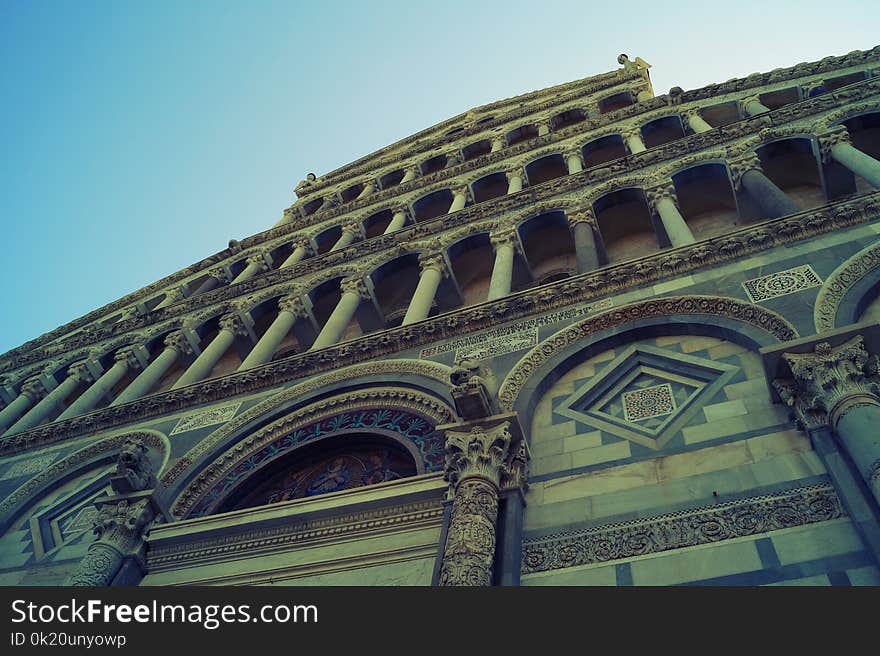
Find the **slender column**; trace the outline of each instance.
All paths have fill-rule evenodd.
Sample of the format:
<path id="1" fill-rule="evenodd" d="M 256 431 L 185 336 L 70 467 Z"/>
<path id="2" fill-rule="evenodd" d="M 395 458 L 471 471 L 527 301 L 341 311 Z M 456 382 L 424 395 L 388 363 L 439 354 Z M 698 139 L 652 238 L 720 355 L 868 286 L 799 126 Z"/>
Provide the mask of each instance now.
<path id="1" fill-rule="evenodd" d="M 290 256 L 288 256 L 279 268 L 284 268 L 295 265 L 307 257 L 313 254 L 313 251 L 309 240 L 303 237 L 296 240 L 292 243 L 294 249 Z"/>
<path id="2" fill-rule="evenodd" d="M 401 180 L 400 184 L 403 184 L 415 179 L 418 175 L 417 167 L 411 166 L 406 169 L 403 177 Z"/>
<path id="3" fill-rule="evenodd" d="M 270 361 L 276 349 L 286 337 L 298 318 L 306 316 L 305 306 L 301 298 L 294 296 L 286 296 L 279 301 L 279 310 L 275 319 L 239 367 L 238 371 L 246 370 Z"/>
<path id="4" fill-rule="evenodd" d="M 753 198 L 767 218 L 775 218 L 799 212 L 801 208 L 765 175 L 761 169 L 761 164 L 757 155 L 752 153 L 729 163 L 735 189 L 744 189 Z"/>
<path id="5" fill-rule="evenodd" d="M 363 279 L 357 278 L 351 278 L 342 281 L 340 285 L 342 293 L 339 301 L 310 349 L 315 350 L 335 344 L 340 340 L 361 302 L 371 298 L 370 294 Z"/>
<path id="6" fill-rule="evenodd" d="M 675 198 L 675 188 L 671 180 L 645 191 L 649 206 L 660 218 L 672 246 L 676 247 L 694 243 L 694 237 L 684 218 L 680 213 Z"/>
<path id="7" fill-rule="evenodd" d="M 573 213 L 567 217 L 574 237 L 578 273 L 585 273 L 597 269 L 599 265 L 599 255 L 595 237 L 596 222 L 591 208 Z"/>
<path id="8" fill-rule="evenodd" d="M 406 207 L 394 209 L 392 219 L 382 234 L 387 234 L 398 231 L 406 224 L 408 213 Z"/>
<path id="9" fill-rule="evenodd" d="M 510 229 L 491 237 L 491 242 L 495 251 L 495 256 L 487 300 L 493 300 L 510 294 L 511 289 L 515 249 L 518 242 L 516 230 Z"/>
<path id="10" fill-rule="evenodd" d="M 401 325 L 406 325 L 423 320 L 428 317 L 437 290 L 442 279 L 447 273 L 447 268 L 442 254 L 434 254 L 420 259 L 421 271 L 418 284 Z"/>
<path id="11" fill-rule="evenodd" d="M 713 130 L 714 128 L 703 119 L 698 110 L 692 110 L 685 114 L 686 121 L 694 133 L 701 133 Z"/>
<path id="12" fill-rule="evenodd" d="M 438 581 L 439 586 L 488 586 L 493 584 L 493 567 L 496 548 L 499 494 L 501 490 L 524 486 L 528 459 L 524 442 L 514 440 L 509 421 L 461 424 L 445 429 L 445 479 L 449 481 L 453 502 Z"/>
<path id="13" fill-rule="evenodd" d="M 880 161 L 859 150 L 852 145 L 850 136 L 844 125 L 834 130 L 818 136 L 824 162 L 834 159 L 853 173 L 864 179 L 874 187 L 880 189 Z"/>
<path id="14" fill-rule="evenodd" d="M 241 317 L 235 314 L 230 314 L 220 318 L 220 330 L 211 342 L 174 384 L 171 389 L 177 389 L 199 381 L 208 376 L 216 364 L 234 342 L 236 337 L 248 335 Z"/>
<path id="15" fill-rule="evenodd" d="M 566 162 L 569 175 L 583 171 L 583 158 L 580 148 L 570 150 L 565 153 Z"/>
<path id="16" fill-rule="evenodd" d="M 623 131 L 622 135 L 626 143 L 631 154 L 636 154 L 645 151 L 646 147 L 641 136 L 641 130 L 637 127 L 630 127 Z"/>
<path id="17" fill-rule="evenodd" d="M 512 194 L 521 191 L 523 187 L 523 181 L 524 175 L 521 169 L 518 169 L 505 173 L 508 181 L 508 187 L 507 194 Z"/>
<path id="18" fill-rule="evenodd" d="M 158 310 L 164 308 L 173 304 L 186 297 L 185 288 L 181 285 L 167 291 L 165 297 L 153 310 Z"/>
<path id="19" fill-rule="evenodd" d="M 85 362 L 80 362 L 70 366 L 65 379 L 39 402 L 35 405 L 4 433 L 4 435 L 22 432 L 40 424 L 61 406 L 65 399 L 82 386 L 91 383 L 94 379 Z"/>
<path id="20" fill-rule="evenodd" d="M 499 135 L 500 136 L 493 137 L 491 141 L 491 147 L 490 152 L 497 152 L 501 150 L 505 145 L 505 141 L 503 136 Z"/>
<path id="21" fill-rule="evenodd" d="M 119 350 L 115 355 L 115 364 L 109 369 L 57 417 L 58 421 L 87 412 L 95 407 L 126 375 L 131 370 L 140 370 L 143 366 L 143 356 L 137 352 L 137 348 L 128 348 Z"/>
<path id="22" fill-rule="evenodd" d="M 44 384 L 41 376 L 36 376 L 25 380 L 21 387 L 21 391 L 15 399 L 0 412 L 0 434 L 21 417 L 33 404 L 38 402 L 45 397 L 48 392 Z"/>
<path id="23" fill-rule="evenodd" d="M 740 102 L 742 113 L 749 117 L 764 113 L 771 111 L 770 109 L 761 103 L 758 96 L 754 95 L 743 99 Z"/>
<path id="24" fill-rule="evenodd" d="M 332 252 L 346 247 L 355 241 L 357 239 L 363 239 L 363 229 L 359 222 L 351 221 L 342 225 L 342 234 L 330 250 Z"/>
<path id="25" fill-rule="evenodd" d="M 876 502 L 880 504 L 880 400 L 876 392 L 880 389 L 880 375 L 878 371 L 878 356 L 867 353 L 862 335 L 858 335 L 833 348 L 827 341 L 817 344 L 812 353 L 786 353 L 782 356 L 792 372 L 792 379 L 775 379 L 773 384 L 783 400 L 792 407 L 803 424 L 827 423 L 832 429 L 871 490 Z"/>
<path id="26" fill-rule="evenodd" d="M 270 269 L 272 262 L 271 255 L 265 251 L 259 251 L 249 256 L 246 261 L 247 265 L 232 281 L 232 284 L 243 282 L 252 278 Z"/>
<path id="27" fill-rule="evenodd" d="M 537 124 L 538 132 L 538 136 L 544 136 L 550 133 L 550 125 L 549 121 L 543 121 Z"/>
<path id="28" fill-rule="evenodd" d="M 193 355 L 193 348 L 182 332 L 177 331 L 167 335 L 164 341 L 165 349 L 111 402 L 110 406 L 120 405 L 140 398 L 150 393 L 155 386 L 165 375 L 178 360 L 181 355 Z"/>
<path id="29" fill-rule="evenodd" d="M 193 295 L 203 294 L 212 290 L 222 285 L 228 284 L 231 279 L 230 273 L 226 267 L 218 267 L 208 271 L 209 278 L 199 286 Z"/>
<path id="30" fill-rule="evenodd" d="M 370 180 L 365 183 L 364 187 L 361 191 L 357 197 L 359 199 L 363 198 L 375 192 L 376 184 L 374 180 Z"/>
<path id="31" fill-rule="evenodd" d="M 454 192 L 453 200 L 447 213 L 452 213 L 460 210 L 464 208 L 468 199 L 469 191 L 468 186 L 464 185 L 455 189 Z"/>

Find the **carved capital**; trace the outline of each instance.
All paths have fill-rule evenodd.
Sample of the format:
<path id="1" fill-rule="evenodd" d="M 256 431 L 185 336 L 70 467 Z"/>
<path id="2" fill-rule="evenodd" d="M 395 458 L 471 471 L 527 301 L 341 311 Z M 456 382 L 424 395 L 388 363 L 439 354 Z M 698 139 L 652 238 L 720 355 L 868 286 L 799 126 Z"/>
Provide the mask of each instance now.
<path id="1" fill-rule="evenodd" d="M 226 267 L 215 267 L 207 272 L 209 276 L 217 281 L 222 284 L 226 284 L 231 281 L 231 277 L 229 272 Z"/>
<path id="2" fill-rule="evenodd" d="M 657 204 L 664 199 L 670 200 L 677 205 L 677 200 L 675 187 L 672 180 L 666 180 L 658 184 L 645 190 L 646 199 L 652 212 L 657 213 Z"/>
<path id="3" fill-rule="evenodd" d="M 77 380 L 82 384 L 90 384 L 94 382 L 95 378 L 91 371 L 89 369 L 86 362 L 79 362 L 70 366 L 67 371 L 67 378 L 73 378 Z"/>
<path id="4" fill-rule="evenodd" d="M 363 278 L 355 277 L 343 280 L 340 284 L 340 287 L 342 294 L 355 294 L 362 300 L 371 300 L 371 295 Z"/>
<path id="5" fill-rule="evenodd" d="M 461 185 L 452 189 L 454 196 L 463 196 L 467 199 L 470 194 L 470 188 L 466 185 Z"/>
<path id="6" fill-rule="evenodd" d="M 241 316 L 233 313 L 225 315 L 220 319 L 219 324 L 220 329 L 229 332 L 238 337 L 244 337 L 248 335 L 247 328 Z"/>
<path id="7" fill-rule="evenodd" d="M 305 236 L 300 236 L 293 240 L 290 244 L 293 250 L 300 248 L 305 249 L 307 256 L 314 254 L 314 249 L 311 242 L 309 238 Z"/>
<path id="8" fill-rule="evenodd" d="M 622 138 L 626 141 L 635 138 L 641 140 L 642 136 L 641 128 L 638 126 L 626 126 L 622 128 L 621 133 Z"/>
<path id="9" fill-rule="evenodd" d="M 584 163 L 583 156 L 581 149 L 577 147 L 572 147 L 564 151 L 563 154 L 567 164 L 572 158 L 576 158 L 580 163 L 582 167 Z"/>
<path id="10" fill-rule="evenodd" d="M 832 130 L 817 135 L 823 163 L 827 163 L 832 159 L 831 150 L 836 146 L 842 144 L 851 144 L 851 137 L 846 127 L 842 125 Z"/>
<path id="11" fill-rule="evenodd" d="M 512 439 L 509 422 L 503 422 L 490 428 L 479 425 L 471 427 L 469 431 L 446 430 L 445 463 L 445 480 L 449 481 L 451 487 L 455 489 L 461 482 L 470 478 L 479 478 L 491 482 L 496 489 L 500 489 L 503 470 L 506 466 Z"/>
<path id="12" fill-rule="evenodd" d="M 343 234 L 347 233 L 353 235 L 357 239 L 362 239 L 364 235 L 363 227 L 360 221 L 352 220 L 342 223 L 341 229 Z"/>
<path id="13" fill-rule="evenodd" d="M 437 271 L 442 274 L 443 277 L 447 277 L 449 274 L 445 259 L 441 253 L 432 253 L 430 254 L 425 254 L 419 257 L 419 263 L 421 271 L 432 269 Z"/>
<path id="14" fill-rule="evenodd" d="M 136 351 L 137 347 L 129 347 L 118 350 L 115 354 L 114 357 L 115 362 L 124 362 L 131 371 L 139 371 L 142 367 L 141 361 L 137 356 Z"/>
<path id="15" fill-rule="evenodd" d="M 46 396 L 48 392 L 40 376 L 36 376 L 25 380 L 21 387 L 21 393 L 25 394 L 34 404 Z"/>
<path id="16" fill-rule="evenodd" d="M 509 246 L 517 250 L 519 242 L 516 229 L 509 228 L 495 232 L 490 235 L 490 241 L 494 250 L 496 250 L 503 246 Z"/>
<path id="17" fill-rule="evenodd" d="M 512 178 L 519 178 L 522 184 L 526 179 L 525 172 L 521 169 L 515 169 L 505 173 L 508 183 L 512 182 Z"/>
<path id="18" fill-rule="evenodd" d="M 735 159 L 729 160 L 728 164 L 732 181 L 735 189 L 738 191 L 742 188 L 742 176 L 749 171 L 753 170 L 762 171 L 761 161 L 757 154 L 753 152 L 749 152 Z"/>
<path id="19" fill-rule="evenodd" d="M 572 228 L 581 223 L 589 224 L 591 227 L 596 228 L 596 219 L 592 208 L 583 208 L 574 211 L 566 215 L 566 217 L 571 228 Z"/>
<path id="20" fill-rule="evenodd" d="M 247 265 L 257 267 L 259 273 L 266 272 L 270 266 L 269 254 L 265 251 L 258 251 L 248 256 L 246 260 Z"/>
<path id="21" fill-rule="evenodd" d="M 182 332 L 177 331 L 169 334 L 165 337 L 164 344 L 167 348 L 172 348 L 182 355 L 193 355 L 193 348 Z"/>
<path id="22" fill-rule="evenodd" d="M 744 116 L 748 116 L 749 114 L 746 110 L 747 106 L 752 103 L 757 103 L 762 104 L 759 95 L 750 95 L 739 100 L 739 107 L 740 111 Z"/>
<path id="23" fill-rule="evenodd" d="M 806 429 L 826 423 L 835 428 L 841 418 L 853 407 L 866 404 L 880 405 L 880 399 L 877 395 L 880 390 L 880 380 L 877 355 L 871 355 L 866 351 L 862 337 L 858 335 L 835 348 L 826 342 L 818 343 L 813 352 L 803 354 L 787 353 L 782 356 L 790 368 L 793 378 L 786 380 L 775 379 L 773 384 L 780 396 L 794 411 L 796 416 Z"/>
<path id="24" fill-rule="evenodd" d="M 304 300 L 299 296 L 292 296 L 294 295 L 284 297 L 279 301 L 278 306 L 279 311 L 287 312 L 296 317 L 306 317 L 308 314 Z"/>
<path id="25" fill-rule="evenodd" d="M 185 294 L 184 290 L 182 286 L 178 286 L 170 289 L 166 291 L 164 302 L 166 305 L 169 304 L 174 303 L 185 298 Z"/>

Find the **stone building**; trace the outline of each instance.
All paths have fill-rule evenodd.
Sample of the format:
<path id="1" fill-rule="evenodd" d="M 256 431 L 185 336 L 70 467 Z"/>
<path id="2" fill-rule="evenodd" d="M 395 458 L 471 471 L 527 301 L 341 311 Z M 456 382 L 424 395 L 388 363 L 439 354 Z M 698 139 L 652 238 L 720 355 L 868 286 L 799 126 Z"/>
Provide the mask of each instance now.
<path id="1" fill-rule="evenodd" d="M 366 584 L 465 585 L 880 584 L 880 374 L 880 192 L 880 47 L 690 90 L 654 95 L 646 62 L 621 55 L 616 70 L 476 108 L 322 176 L 310 175 L 296 187 L 296 200 L 276 225 L 0 357 L 3 405 L 0 417 L 0 584 Z"/>

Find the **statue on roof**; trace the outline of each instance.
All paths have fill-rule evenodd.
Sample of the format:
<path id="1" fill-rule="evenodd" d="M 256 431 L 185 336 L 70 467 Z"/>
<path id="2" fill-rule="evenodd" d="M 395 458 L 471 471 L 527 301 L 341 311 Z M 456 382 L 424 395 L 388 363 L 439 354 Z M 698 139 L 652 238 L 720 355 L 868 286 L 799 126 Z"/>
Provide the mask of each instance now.
<path id="1" fill-rule="evenodd" d="M 314 173 L 308 173 L 305 180 L 301 180 L 295 187 L 295 193 L 299 196 L 301 192 L 316 182 L 317 178 Z"/>
<path id="2" fill-rule="evenodd" d="M 619 64 L 623 65 L 626 71 L 637 71 L 649 68 L 652 66 L 641 58 L 636 56 L 635 61 L 630 60 L 627 54 L 620 54 L 617 59 Z"/>

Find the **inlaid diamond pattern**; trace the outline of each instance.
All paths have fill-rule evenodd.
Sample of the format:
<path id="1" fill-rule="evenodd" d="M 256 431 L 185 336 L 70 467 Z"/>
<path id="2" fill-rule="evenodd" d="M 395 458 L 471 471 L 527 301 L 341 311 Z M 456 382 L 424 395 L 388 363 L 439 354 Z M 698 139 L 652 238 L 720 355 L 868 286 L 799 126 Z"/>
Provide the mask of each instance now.
<path id="1" fill-rule="evenodd" d="M 670 383 L 665 383 L 631 391 L 623 392 L 622 401 L 624 416 L 627 421 L 636 421 L 670 414 L 677 408 Z"/>

